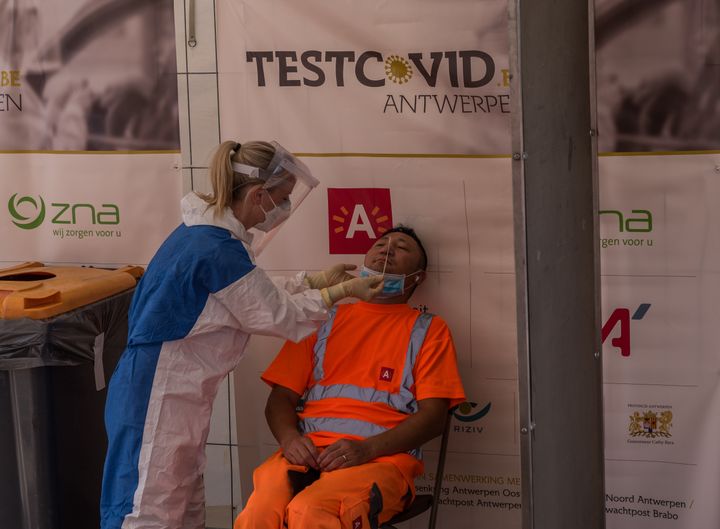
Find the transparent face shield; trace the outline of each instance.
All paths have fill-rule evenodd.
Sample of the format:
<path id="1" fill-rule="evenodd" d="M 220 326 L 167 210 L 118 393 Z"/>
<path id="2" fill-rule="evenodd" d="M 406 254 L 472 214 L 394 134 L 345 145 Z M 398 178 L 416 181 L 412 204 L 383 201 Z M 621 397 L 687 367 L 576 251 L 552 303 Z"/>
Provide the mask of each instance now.
<path id="1" fill-rule="evenodd" d="M 266 232 L 253 229 L 253 240 L 251 247 L 255 255 L 259 255 L 279 230 L 292 215 L 312 189 L 316 187 L 319 182 L 311 173 L 308 167 L 300 160 L 274 141 L 270 143 L 275 147 L 275 153 L 267 169 L 263 169 L 233 162 L 232 166 L 234 171 L 261 180 L 264 188 L 270 195 L 271 203 L 276 207 L 290 210 L 286 218 L 276 226 Z"/>

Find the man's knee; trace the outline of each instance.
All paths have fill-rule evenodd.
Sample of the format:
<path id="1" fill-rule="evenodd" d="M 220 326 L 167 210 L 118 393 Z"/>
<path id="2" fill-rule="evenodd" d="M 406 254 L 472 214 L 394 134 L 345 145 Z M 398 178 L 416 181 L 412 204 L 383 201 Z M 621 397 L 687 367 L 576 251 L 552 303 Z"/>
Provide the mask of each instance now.
<path id="1" fill-rule="evenodd" d="M 271 457 L 254 470 L 253 477 L 255 488 L 248 501 L 246 506 L 235 521 L 234 529 L 281 529 L 286 506 L 292 495 L 292 491 L 287 476 L 287 466 L 283 459 L 277 455 Z"/>
<path id="2" fill-rule="evenodd" d="M 282 473 L 282 470 L 278 468 L 277 462 L 273 459 L 268 459 L 253 470 L 253 479 L 254 483 L 274 482 L 278 479 L 278 475 Z"/>
<path id="3" fill-rule="evenodd" d="M 328 502 L 321 502 L 318 496 L 311 494 L 303 494 L 301 493 L 293 498 L 288 504 L 286 509 L 285 518 L 288 529 L 301 529 L 320 526 L 325 527 L 323 524 L 333 517 L 333 513 L 328 510 L 324 510 L 329 507 Z"/>
<path id="4" fill-rule="evenodd" d="M 256 504 L 252 505 L 249 504 L 239 515 L 236 519 L 234 524 L 233 529 L 282 529 L 283 525 L 283 518 L 282 513 L 275 509 L 270 505 L 260 505 Z"/>
<path id="5" fill-rule="evenodd" d="M 322 508 L 318 497 L 314 496 L 315 495 L 300 494 L 293 497 L 288 504 L 286 510 L 286 518 L 289 528 L 292 520 L 296 521 L 301 520 L 309 513 L 314 512 Z"/>
<path id="6" fill-rule="evenodd" d="M 278 495 L 285 497 L 289 500 L 292 490 L 288 476 L 288 471 L 290 467 L 285 459 L 278 454 L 269 458 L 254 470 L 253 475 L 254 488 L 256 492 L 264 490 L 264 494 L 269 494 L 274 496 Z"/>

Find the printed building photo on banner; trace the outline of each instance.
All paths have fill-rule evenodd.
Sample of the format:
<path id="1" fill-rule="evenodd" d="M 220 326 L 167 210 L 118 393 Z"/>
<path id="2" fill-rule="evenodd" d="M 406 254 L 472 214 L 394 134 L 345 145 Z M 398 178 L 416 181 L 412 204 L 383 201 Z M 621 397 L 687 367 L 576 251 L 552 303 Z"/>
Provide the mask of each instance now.
<path id="1" fill-rule="evenodd" d="M 654 1 L 616 0 L 596 0 L 596 33 L 599 151 L 682 151 L 715 150 L 720 148 L 720 3 L 708 0 L 658 0 Z"/>
<path id="2" fill-rule="evenodd" d="M 49 150 L 60 151 L 179 150 L 178 108 L 173 7 L 173 0 L 16 0 L 0 2 L 0 151 Z"/>

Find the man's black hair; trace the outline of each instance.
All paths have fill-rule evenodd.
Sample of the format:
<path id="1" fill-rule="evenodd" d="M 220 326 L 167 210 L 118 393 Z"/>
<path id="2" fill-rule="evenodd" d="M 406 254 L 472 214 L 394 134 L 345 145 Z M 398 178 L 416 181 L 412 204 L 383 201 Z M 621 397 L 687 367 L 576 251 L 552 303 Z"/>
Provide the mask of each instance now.
<path id="1" fill-rule="evenodd" d="M 423 245 L 414 229 L 400 224 L 388 230 L 382 234 L 382 238 L 392 233 L 402 233 L 410 237 L 417 243 L 419 248 L 421 252 L 421 261 L 420 266 L 422 270 L 427 270 L 427 255 Z"/>

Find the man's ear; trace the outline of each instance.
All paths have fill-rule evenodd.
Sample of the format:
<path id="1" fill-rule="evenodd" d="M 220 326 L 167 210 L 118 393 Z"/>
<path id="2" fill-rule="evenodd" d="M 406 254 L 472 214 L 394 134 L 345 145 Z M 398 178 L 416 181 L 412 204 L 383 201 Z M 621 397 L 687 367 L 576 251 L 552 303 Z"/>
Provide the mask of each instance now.
<path id="1" fill-rule="evenodd" d="M 408 278 L 406 278 L 404 288 L 412 290 L 408 290 L 409 294 L 408 299 L 413 295 L 416 290 L 416 288 L 422 284 L 426 278 L 426 270 L 421 270 L 414 275 Z"/>

